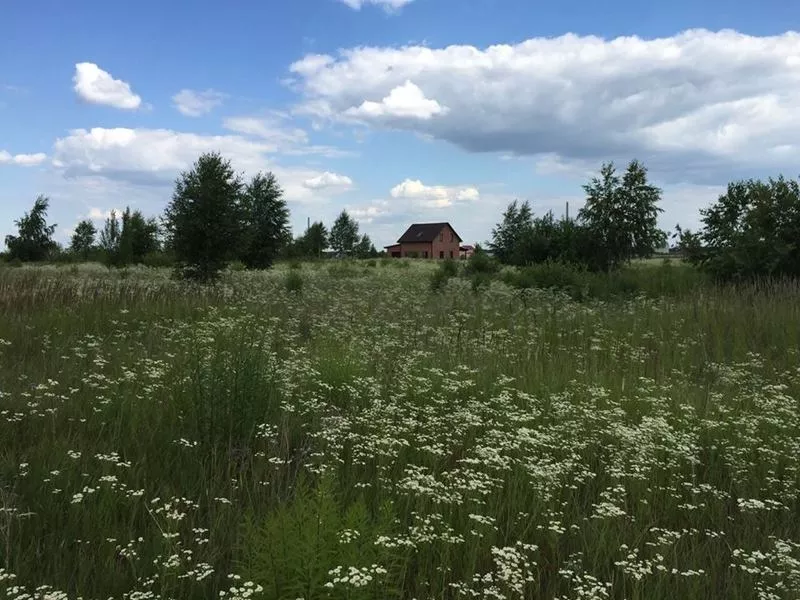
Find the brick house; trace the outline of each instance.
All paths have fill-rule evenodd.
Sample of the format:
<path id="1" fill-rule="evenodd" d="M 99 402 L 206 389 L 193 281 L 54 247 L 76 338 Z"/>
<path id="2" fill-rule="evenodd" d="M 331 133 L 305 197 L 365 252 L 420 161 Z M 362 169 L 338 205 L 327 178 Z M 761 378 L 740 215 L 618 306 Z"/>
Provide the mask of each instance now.
<path id="1" fill-rule="evenodd" d="M 384 247 L 390 257 L 404 257 L 435 258 L 440 259 L 451 258 L 455 259 L 459 258 L 461 239 L 449 223 L 443 222 L 439 223 L 428 223 L 412 224 L 394 245 Z"/>

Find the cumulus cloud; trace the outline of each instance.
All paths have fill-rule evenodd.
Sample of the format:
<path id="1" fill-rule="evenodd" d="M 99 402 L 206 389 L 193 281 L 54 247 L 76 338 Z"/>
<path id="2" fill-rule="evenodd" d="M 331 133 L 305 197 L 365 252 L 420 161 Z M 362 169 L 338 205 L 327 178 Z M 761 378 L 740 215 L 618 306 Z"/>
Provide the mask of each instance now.
<path id="1" fill-rule="evenodd" d="M 142 102 L 141 97 L 134 93 L 129 84 L 121 80 L 114 79 L 109 73 L 103 70 L 93 63 L 83 62 L 75 65 L 75 73 L 73 78 L 74 90 L 81 99 L 90 103 L 110 106 L 116 108 L 130 110 L 138 109 Z"/>
<path id="2" fill-rule="evenodd" d="M 276 165 L 269 159 L 274 146 L 266 142 L 249 139 L 235 135 L 212 136 L 161 129 L 98 128 L 76 129 L 54 143 L 54 165 L 68 177 L 120 181 L 138 185 L 171 186 L 179 172 L 190 167 L 200 154 L 218 150 L 235 168 L 249 177 L 259 171 L 272 171 L 280 182 L 289 201 L 311 201 L 321 199 L 304 183 L 326 174 L 315 169 Z M 324 188 L 327 193 L 341 192 L 342 186 Z M 329 178 L 344 177 L 329 172 Z"/>
<path id="3" fill-rule="evenodd" d="M 352 107 L 346 110 L 344 114 L 358 119 L 369 120 L 394 119 L 407 119 L 428 120 L 437 115 L 445 114 L 448 110 L 435 100 L 426 98 L 422 90 L 411 81 L 406 81 L 403 85 L 396 87 L 390 91 L 388 95 L 378 102 L 366 100 L 357 107 Z"/>
<path id="4" fill-rule="evenodd" d="M 191 117 L 198 117 L 208 113 L 221 104 L 227 96 L 223 93 L 212 89 L 208 89 L 203 91 L 198 91 L 187 89 L 183 89 L 176 94 L 172 98 L 174 106 L 181 114 Z"/>
<path id="5" fill-rule="evenodd" d="M 382 7 L 389 12 L 396 11 L 409 4 L 415 0 L 339 0 L 340 2 L 353 9 L 358 10 L 367 5 L 373 5 Z"/>
<path id="6" fill-rule="evenodd" d="M 4 150 L 0 150 L 0 164 L 9 164 L 26 167 L 36 166 L 42 163 L 47 159 L 47 155 L 45 153 L 25 154 L 19 154 L 13 155 Z"/>
<path id="7" fill-rule="evenodd" d="M 421 208 L 448 208 L 459 202 L 473 202 L 481 197 L 478 189 L 470 186 L 452 187 L 438 185 L 434 186 L 425 185 L 419 180 L 406 179 L 391 189 L 390 194 L 395 199 L 408 199 Z"/>
<path id="8" fill-rule="evenodd" d="M 612 39 L 568 34 L 554 38 L 535 38 L 513 45 L 498 45 L 482 48 L 464 45 L 436 49 L 421 46 L 389 47 L 361 47 L 342 51 L 339 55 L 308 55 L 290 66 L 293 88 L 303 96 L 295 111 L 323 120 L 362 120 L 373 126 L 400 128 L 452 143 L 468 151 L 550 157 L 550 162 L 588 161 L 596 168 L 601 160 L 641 158 L 655 171 L 673 181 L 715 183 L 743 170 L 793 168 L 800 140 L 800 33 L 791 32 L 769 37 L 750 36 L 732 31 L 689 30 L 670 37 L 646 40 L 635 36 Z"/>
<path id="9" fill-rule="evenodd" d="M 353 183 L 350 177 L 326 171 L 315 177 L 306 180 L 302 183 L 306 187 L 313 190 L 317 190 L 335 188 L 343 190 L 352 187 Z"/>

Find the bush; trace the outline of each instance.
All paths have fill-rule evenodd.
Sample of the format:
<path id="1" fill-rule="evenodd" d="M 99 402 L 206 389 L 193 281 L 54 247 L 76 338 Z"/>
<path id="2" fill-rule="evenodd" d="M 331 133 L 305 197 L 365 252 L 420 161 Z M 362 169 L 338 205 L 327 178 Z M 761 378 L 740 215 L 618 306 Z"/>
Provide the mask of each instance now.
<path id="1" fill-rule="evenodd" d="M 238 261 L 233 261 L 228 265 L 228 269 L 232 272 L 240 272 L 246 270 L 246 266 L 243 262 L 236 260 Z"/>
<path id="2" fill-rule="evenodd" d="M 581 266 L 555 262 L 548 262 L 503 272 L 501 276 L 502 282 L 519 289 L 534 288 L 553 289 L 563 291 L 576 301 L 590 298 L 609 299 L 635 296 L 642 294 L 652 297 L 687 295 L 710 283 L 710 279 L 696 269 L 685 265 L 674 265 L 668 262 L 657 266 L 633 266 L 610 272 L 591 271 Z"/>
<path id="3" fill-rule="evenodd" d="M 302 262 L 299 260 L 293 259 L 295 260 L 290 260 L 288 266 L 290 270 L 301 270 L 302 268 Z"/>
<path id="4" fill-rule="evenodd" d="M 464 275 L 471 276 L 478 274 L 483 274 L 492 275 L 497 273 L 500 269 L 500 264 L 485 252 L 478 249 L 467 261 L 464 270 Z"/>
<path id="5" fill-rule="evenodd" d="M 301 274 L 295 269 L 290 269 L 286 276 L 285 283 L 286 288 L 288 292 L 298 294 L 302 291 L 303 283 L 303 279 Z"/>

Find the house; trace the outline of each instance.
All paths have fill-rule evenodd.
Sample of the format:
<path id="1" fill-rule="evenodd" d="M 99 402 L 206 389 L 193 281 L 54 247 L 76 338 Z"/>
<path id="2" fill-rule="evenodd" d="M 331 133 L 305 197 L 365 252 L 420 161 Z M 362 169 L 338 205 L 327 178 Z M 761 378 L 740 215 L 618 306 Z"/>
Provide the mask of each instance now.
<path id="1" fill-rule="evenodd" d="M 390 257 L 401 257 L 436 258 L 440 259 L 451 258 L 458 258 L 460 254 L 460 244 L 462 240 L 449 223 L 445 222 L 438 223 L 426 223 L 412 224 L 398 240 L 396 244 L 384 247 Z"/>
<path id="2" fill-rule="evenodd" d="M 475 250 L 473 245 L 461 245 L 459 249 L 461 259 L 468 259 L 474 254 Z"/>

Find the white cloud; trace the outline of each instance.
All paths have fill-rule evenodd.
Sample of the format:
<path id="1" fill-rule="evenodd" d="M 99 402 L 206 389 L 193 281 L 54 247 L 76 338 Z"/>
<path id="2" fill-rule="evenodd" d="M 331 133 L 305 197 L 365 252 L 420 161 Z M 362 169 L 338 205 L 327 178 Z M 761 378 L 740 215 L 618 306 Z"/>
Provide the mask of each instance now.
<path id="1" fill-rule="evenodd" d="M 634 36 L 612 39 L 568 34 L 555 38 L 535 38 L 513 45 L 498 45 L 482 48 L 464 45 L 437 49 L 421 46 L 352 48 L 335 56 L 310 54 L 292 65 L 292 86 L 303 98 L 295 110 L 324 122 L 359 118 L 373 126 L 400 128 L 452 143 L 468 151 L 556 157 L 558 162 L 585 161 L 596 169 L 602 160 L 641 158 L 656 173 L 672 181 L 719 183 L 735 176 L 750 176 L 756 169 L 794 169 L 800 136 L 800 33 L 791 32 L 769 37 L 750 36 L 731 31 L 689 30 L 670 37 L 646 40 Z"/>
<path id="2" fill-rule="evenodd" d="M 365 100 L 360 106 L 347 109 L 343 114 L 364 120 L 397 119 L 407 119 L 428 120 L 435 116 L 446 114 L 448 109 L 439 104 L 436 100 L 426 98 L 422 90 L 411 81 L 406 81 L 400 86 L 394 88 L 379 102 Z"/>
<path id="3" fill-rule="evenodd" d="M 32 166 L 36 166 L 42 163 L 47 159 L 47 155 L 45 153 L 25 154 L 19 154 L 13 155 L 4 150 L 0 150 L 0 164 L 10 164 L 27 167 Z"/>
<path id="4" fill-rule="evenodd" d="M 377 219 L 391 214 L 389 207 L 389 202 L 385 200 L 376 200 L 368 205 L 351 207 L 347 208 L 349 214 L 360 223 L 365 224 L 371 224 Z"/>
<path id="5" fill-rule="evenodd" d="M 139 108 L 142 102 L 141 97 L 135 94 L 128 83 L 115 79 L 107 72 L 103 70 L 93 63 L 83 62 L 75 65 L 75 74 L 73 78 L 75 91 L 81 99 L 90 103 L 110 106 L 121 109 L 133 110 Z"/>
<path id="6" fill-rule="evenodd" d="M 317 176 L 309 179 L 303 182 L 304 186 L 310 189 L 315 190 L 334 188 L 342 190 L 348 189 L 352 187 L 353 183 L 352 178 L 327 171 Z"/>
<path id="7" fill-rule="evenodd" d="M 355 10 L 360 10 L 363 6 L 370 5 L 379 6 L 390 12 L 398 10 L 414 1 L 415 0 L 338 0 L 342 3 Z"/>
<path id="8" fill-rule="evenodd" d="M 391 189 L 390 194 L 395 199 L 410 199 L 417 206 L 423 208 L 448 208 L 459 202 L 473 202 L 481 197 L 478 189 L 470 186 L 452 187 L 438 185 L 434 186 L 427 186 L 419 180 L 406 179 Z"/>
<path id="9" fill-rule="evenodd" d="M 258 137 L 278 145 L 295 144 L 308 144 L 308 134 L 301 128 L 287 128 L 282 126 L 279 119 L 247 116 L 225 118 L 222 125 L 228 130 L 247 135 Z"/>
<path id="10" fill-rule="evenodd" d="M 172 98 L 174 106 L 181 114 L 191 117 L 198 117 L 208 113 L 221 104 L 227 96 L 223 93 L 210 89 L 202 91 L 196 91 L 188 89 L 183 89 L 176 94 Z"/>
<path id="11" fill-rule="evenodd" d="M 308 188 L 304 183 L 326 174 L 319 170 L 300 167 L 285 167 L 270 161 L 270 154 L 274 149 L 273 145 L 235 135 L 210 136 L 163 129 L 91 128 L 72 130 L 69 135 L 56 141 L 54 145 L 54 166 L 60 168 L 67 177 L 78 177 L 88 180 L 108 180 L 139 185 L 158 186 L 169 190 L 180 171 L 190 168 L 199 155 L 205 152 L 218 151 L 231 162 L 235 170 L 249 176 L 259 171 L 273 171 L 290 201 L 323 201 L 325 197 Z M 341 186 L 323 188 L 328 195 L 343 190 Z M 329 172 L 329 178 L 344 177 Z"/>
<path id="12" fill-rule="evenodd" d="M 310 144 L 309 135 L 304 129 L 284 125 L 283 121 L 288 117 L 275 112 L 275 117 L 247 116 L 226 117 L 222 124 L 228 130 L 245 135 L 259 138 L 273 145 L 276 152 L 288 155 L 316 155 L 330 158 L 339 157 L 354 156 L 355 153 L 330 146 Z"/>

